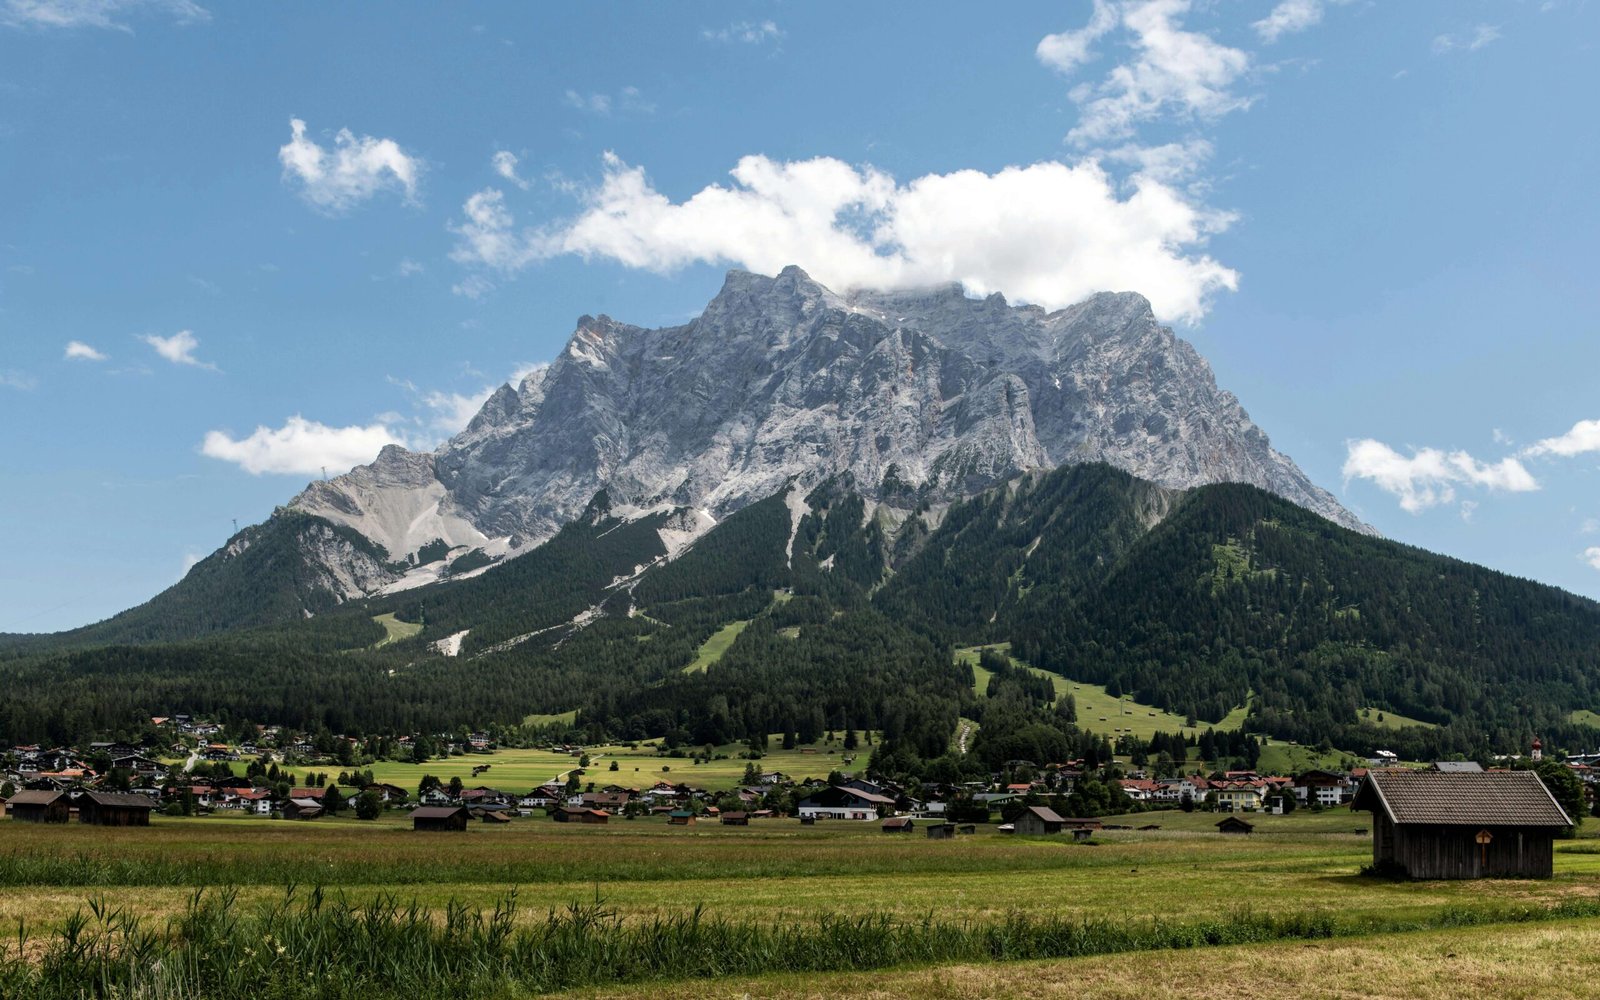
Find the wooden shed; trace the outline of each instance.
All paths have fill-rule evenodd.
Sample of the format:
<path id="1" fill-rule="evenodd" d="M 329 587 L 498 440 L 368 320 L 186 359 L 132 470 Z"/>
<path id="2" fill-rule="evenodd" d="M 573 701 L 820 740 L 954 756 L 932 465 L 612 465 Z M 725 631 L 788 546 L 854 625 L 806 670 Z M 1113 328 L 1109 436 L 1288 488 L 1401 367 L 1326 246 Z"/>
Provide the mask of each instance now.
<path id="1" fill-rule="evenodd" d="M 156 807 L 155 802 L 143 795 L 123 793 L 87 792 L 78 800 L 80 823 L 104 826 L 149 826 L 151 814 Z"/>
<path id="2" fill-rule="evenodd" d="M 318 800 L 309 798 L 292 798 L 282 806 L 282 814 L 286 819 L 309 820 L 320 817 L 324 810 L 323 804 Z"/>
<path id="3" fill-rule="evenodd" d="M 1030 806 L 1013 823 L 1016 834 L 1030 836 L 1059 834 L 1064 826 L 1065 820 L 1051 809 L 1044 806 Z"/>
<path id="4" fill-rule="evenodd" d="M 749 826 L 749 816 L 747 812 L 743 811 L 728 811 L 720 814 L 720 824 L 725 825 Z"/>
<path id="5" fill-rule="evenodd" d="M 28 822 L 65 823 L 69 820 L 69 803 L 65 794 L 58 791 L 23 791 L 15 794 L 5 806 L 13 820 Z"/>
<path id="6" fill-rule="evenodd" d="M 955 838 L 957 829 L 956 824 L 952 823 L 936 823 L 926 827 L 926 836 L 930 839 L 942 840 Z"/>
<path id="7" fill-rule="evenodd" d="M 1373 769 L 1357 791 L 1351 808 L 1373 812 L 1373 866 L 1404 877 L 1420 879 L 1457 879 L 1491 877 L 1547 878 L 1553 873 L 1553 838 L 1573 823 L 1534 771 L 1446 772 Z"/>
<path id="8" fill-rule="evenodd" d="M 1240 834 L 1247 835 L 1253 832 L 1253 824 L 1237 817 L 1229 816 L 1215 824 L 1219 833 L 1230 834 Z"/>
<path id="9" fill-rule="evenodd" d="M 687 826 L 695 825 L 696 821 L 696 814 L 688 810 L 674 810 L 668 814 L 668 821 L 669 825 Z"/>
<path id="10" fill-rule="evenodd" d="M 465 807 L 425 806 L 413 810 L 410 815 L 414 831 L 466 831 L 470 813 Z"/>
<path id="11" fill-rule="evenodd" d="M 914 823 L 911 817 L 890 817 L 881 823 L 881 831 L 887 833 L 909 833 L 914 831 Z"/>

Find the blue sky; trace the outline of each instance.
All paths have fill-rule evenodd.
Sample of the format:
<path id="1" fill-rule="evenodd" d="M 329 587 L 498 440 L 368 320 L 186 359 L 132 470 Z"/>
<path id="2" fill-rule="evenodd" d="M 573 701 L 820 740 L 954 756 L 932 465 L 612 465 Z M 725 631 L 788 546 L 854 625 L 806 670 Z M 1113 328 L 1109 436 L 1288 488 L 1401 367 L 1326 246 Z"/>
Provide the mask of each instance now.
<path id="1" fill-rule="evenodd" d="M 263 519 L 328 464 L 332 475 L 393 440 L 427 448 L 461 425 L 487 389 L 556 354 L 584 312 L 661 325 L 697 313 L 731 265 L 771 271 L 791 260 L 836 285 L 963 279 L 970 288 L 1058 306 L 1100 287 L 1141 290 L 1202 352 L 1277 446 L 1387 536 L 1600 597 L 1600 286 L 1596 274 L 1600 10 L 1583 0 L 1386 3 L 1256 0 L 974 5 L 642 5 L 204 4 L 176 0 L 0 0 L 0 520 L 10 551 L 0 574 L 0 632 L 82 625 L 149 598 L 243 524 Z"/>

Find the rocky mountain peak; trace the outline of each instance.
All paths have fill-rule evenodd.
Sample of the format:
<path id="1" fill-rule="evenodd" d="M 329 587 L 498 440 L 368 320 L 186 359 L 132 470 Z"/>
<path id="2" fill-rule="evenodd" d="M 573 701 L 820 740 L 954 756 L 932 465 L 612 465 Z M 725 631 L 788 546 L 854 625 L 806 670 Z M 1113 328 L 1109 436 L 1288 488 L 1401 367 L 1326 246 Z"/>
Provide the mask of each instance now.
<path id="1" fill-rule="evenodd" d="M 579 515 L 602 490 L 620 510 L 688 506 L 715 520 L 794 481 L 804 485 L 848 473 L 871 495 L 894 469 L 895 503 L 952 501 L 1027 471 L 1101 460 L 1167 487 L 1188 487 L 1221 480 L 1254 483 L 1348 526 L 1362 525 L 1272 446 L 1193 348 L 1157 322 L 1146 298 L 1133 292 L 1102 293 L 1056 312 L 1009 304 L 1000 293 L 971 298 L 956 284 L 911 290 L 834 292 L 792 265 L 772 277 L 733 269 L 702 315 L 680 326 L 644 330 L 603 316 L 582 316 L 565 348 L 551 364 L 494 393 L 465 431 L 429 456 L 388 449 L 373 464 L 304 491 L 293 506 L 354 528 L 401 558 L 434 539 L 508 555 L 527 550 Z"/>

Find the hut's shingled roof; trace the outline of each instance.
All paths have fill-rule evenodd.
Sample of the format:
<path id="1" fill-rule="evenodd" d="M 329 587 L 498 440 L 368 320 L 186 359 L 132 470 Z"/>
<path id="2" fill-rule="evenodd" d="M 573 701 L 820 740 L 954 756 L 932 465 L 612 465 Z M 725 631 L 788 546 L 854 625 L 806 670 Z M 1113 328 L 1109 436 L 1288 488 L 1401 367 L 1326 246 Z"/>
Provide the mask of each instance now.
<path id="1" fill-rule="evenodd" d="M 1567 827 L 1573 823 L 1534 771 L 1494 771 L 1474 773 L 1375 769 L 1371 771 L 1352 804 L 1355 809 L 1382 810 L 1396 824 L 1495 826 Z"/>

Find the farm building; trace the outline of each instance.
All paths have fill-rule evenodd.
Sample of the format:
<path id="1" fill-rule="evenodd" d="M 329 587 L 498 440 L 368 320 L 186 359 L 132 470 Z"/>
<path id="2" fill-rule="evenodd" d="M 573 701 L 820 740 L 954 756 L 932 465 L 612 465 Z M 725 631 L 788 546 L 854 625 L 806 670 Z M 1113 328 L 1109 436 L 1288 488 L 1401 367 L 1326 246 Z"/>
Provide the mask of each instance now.
<path id="1" fill-rule="evenodd" d="M 282 808 L 282 813 L 285 819 L 310 820 L 321 816 L 324 810 L 323 804 L 319 800 L 308 798 L 291 798 Z"/>
<path id="2" fill-rule="evenodd" d="M 553 820 L 557 822 L 571 822 L 591 824 L 607 824 L 610 815 L 604 810 L 576 808 L 562 806 L 555 809 L 550 814 Z"/>
<path id="3" fill-rule="evenodd" d="M 1372 770 L 1357 792 L 1351 808 L 1373 812 L 1373 865 L 1410 878 L 1427 879 L 1498 877 L 1551 877 L 1553 865 L 1553 838 L 1573 823 L 1536 774 L 1530 771 L 1463 772 Z"/>
<path id="4" fill-rule="evenodd" d="M 142 795 L 121 793 L 87 792 L 79 799 L 79 818 L 81 823 L 105 826 L 148 826 L 156 803 Z"/>
<path id="5" fill-rule="evenodd" d="M 1043 806 L 1033 806 L 1028 808 L 1013 822 L 1016 834 L 1033 836 L 1057 834 L 1062 830 L 1065 820 L 1051 809 Z"/>
<path id="6" fill-rule="evenodd" d="M 729 811 L 721 814 L 720 819 L 721 825 L 729 825 L 748 826 L 749 822 L 749 816 L 747 812 L 741 811 Z"/>
<path id="7" fill-rule="evenodd" d="M 1216 825 L 1219 833 L 1230 834 L 1242 834 L 1247 835 L 1253 832 L 1253 824 L 1240 818 L 1230 816 L 1220 821 Z"/>
<path id="8" fill-rule="evenodd" d="M 696 821 L 696 817 L 693 812 L 686 810 L 673 810 L 668 815 L 668 821 L 669 825 L 688 826 L 695 825 Z"/>
<path id="9" fill-rule="evenodd" d="M 797 803 L 797 811 L 802 820 L 819 818 L 857 820 L 873 820 L 878 818 L 880 808 L 893 809 L 894 799 L 883 795 L 852 788 L 835 786 L 818 791 Z"/>
<path id="10" fill-rule="evenodd" d="M 909 817 L 892 817 L 885 820 L 880 827 L 883 833 L 911 833 L 914 829 L 914 821 Z"/>
<path id="11" fill-rule="evenodd" d="M 410 815 L 414 831 L 463 831 L 467 829 L 469 814 L 465 807 L 424 807 L 414 809 Z"/>
<path id="12" fill-rule="evenodd" d="M 956 823 L 939 823 L 927 826 L 926 834 L 929 839 L 953 839 L 956 835 Z"/>
<path id="13" fill-rule="evenodd" d="M 63 823 L 69 821 L 69 807 L 68 800 L 64 793 L 57 791 L 23 791 L 18 793 L 7 803 L 6 808 L 13 820 L 28 822 Z"/>

